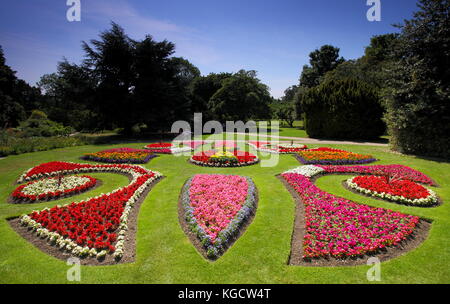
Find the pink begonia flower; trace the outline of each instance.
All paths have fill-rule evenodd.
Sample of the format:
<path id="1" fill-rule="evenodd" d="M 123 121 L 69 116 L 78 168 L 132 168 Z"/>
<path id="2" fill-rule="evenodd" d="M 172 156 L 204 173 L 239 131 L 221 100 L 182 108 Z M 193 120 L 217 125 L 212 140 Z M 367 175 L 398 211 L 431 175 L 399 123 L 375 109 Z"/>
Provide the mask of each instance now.
<path id="1" fill-rule="evenodd" d="M 189 190 L 190 200 L 190 204 L 194 209 L 194 216 L 198 223 L 211 238 L 212 241 L 214 242 L 220 232 L 225 229 L 242 207 L 247 197 L 248 191 L 248 184 L 246 178 L 241 176 L 221 175 L 196 175 L 193 179 Z"/>

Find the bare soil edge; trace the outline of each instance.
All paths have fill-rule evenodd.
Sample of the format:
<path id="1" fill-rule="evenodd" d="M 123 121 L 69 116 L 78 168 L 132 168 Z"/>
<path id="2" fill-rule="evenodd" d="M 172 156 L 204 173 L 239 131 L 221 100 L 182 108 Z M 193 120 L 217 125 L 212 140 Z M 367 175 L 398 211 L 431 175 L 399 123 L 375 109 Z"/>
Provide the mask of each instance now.
<path id="1" fill-rule="evenodd" d="M 37 200 L 32 202 L 25 200 L 17 200 L 11 195 L 7 198 L 7 203 L 12 204 L 21 205 L 19 204 L 30 205 L 42 203 L 56 201 L 68 198 L 89 192 L 101 186 L 103 183 L 101 180 L 97 179 L 96 184 L 92 187 L 80 192 L 74 193 L 70 193 L 67 195 L 61 197 L 55 198 L 51 198 L 43 200 Z"/>
<path id="2" fill-rule="evenodd" d="M 437 198 L 437 202 L 433 204 L 427 205 L 416 205 L 405 203 L 400 202 L 398 201 L 386 199 L 361 192 L 348 186 L 346 180 L 343 180 L 342 183 L 343 188 L 355 194 L 356 194 L 369 198 L 377 200 L 395 204 L 400 205 L 412 207 L 423 208 L 433 208 L 441 206 L 443 203 L 441 198 L 436 194 Z"/>
<path id="3" fill-rule="evenodd" d="M 160 177 L 160 178 L 151 183 L 136 202 L 131 211 L 128 218 L 128 229 L 125 235 L 124 252 L 123 256 L 120 260 L 116 260 L 111 254 L 107 254 L 104 259 L 99 260 L 95 257 L 88 257 L 80 258 L 80 264 L 93 266 L 112 265 L 128 263 L 134 262 L 136 257 L 136 236 L 138 215 L 141 206 L 148 194 L 153 188 L 157 184 L 165 177 Z M 19 222 L 19 217 L 7 219 L 9 224 L 13 230 L 29 242 L 35 247 L 41 251 L 51 256 L 60 260 L 67 261 L 68 258 L 73 257 L 73 255 L 65 250 L 59 249 L 56 245 L 52 245 L 47 240 L 36 236 L 33 230 L 28 227 L 21 226 Z"/>
<path id="4" fill-rule="evenodd" d="M 259 203 L 259 194 L 257 188 L 255 184 L 255 206 L 254 211 L 251 215 L 243 224 L 240 228 L 238 234 L 229 241 L 226 245 L 223 253 L 219 257 L 212 259 L 207 256 L 207 252 L 196 235 L 190 230 L 185 218 L 185 210 L 183 206 L 181 201 L 183 190 L 179 193 L 178 208 L 178 215 L 179 223 L 182 229 L 191 242 L 197 250 L 203 257 L 209 261 L 214 262 L 226 253 L 243 234 L 244 234 L 248 227 L 253 221 L 256 215 Z M 189 179 L 183 184 L 182 190 L 184 188 Z"/>
<path id="5" fill-rule="evenodd" d="M 349 266 L 366 265 L 367 261 L 370 257 L 376 257 L 382 262 L 390 260 L 403 255 L 410 251 L 415 249 L 427 239 L 432 224 L 430 221 L 423 219 L 420 220 L 413 233 L 404 241 L 394 247 L 388 247 L 370 255 L 368 254 L 360 257 L 343 259 L 329 258 L 303 259 L 303 243 L 305 232 L 305 209 L 303 201 L 293 187 L 287 183 L 281 175 L 277 175 L 277 177 L 291 194 L 296 204 L 294 226 L 291 241 L 291 251 L 288 259 L 287 264 L 293 266 L 324 267 L 334 267 Z"/>

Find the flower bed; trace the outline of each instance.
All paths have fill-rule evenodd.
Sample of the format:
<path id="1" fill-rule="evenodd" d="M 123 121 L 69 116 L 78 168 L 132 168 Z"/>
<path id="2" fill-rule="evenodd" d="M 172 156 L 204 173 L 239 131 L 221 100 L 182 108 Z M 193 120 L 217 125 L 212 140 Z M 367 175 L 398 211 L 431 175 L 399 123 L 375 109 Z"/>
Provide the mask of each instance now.
<path id="1" fill-rule="evenodd" d="M 127 175 L 130 179 L 130 184 L 124 187 L 119 188 L 109 193 L 100 195 L 80 202 L 73 202 L 69 204 L 47 208 L 20 217 L 20 224 L 33 229 L 41 239 L 46 239 L 51 243 L 77 256 L 84 257 L 90 256 L 100 259 L 104 258 L 110 253 L 117 260 L 123 257 L 124 251 L 125 235 L 128 228 L 128 217 L 135 203 L 142 198 L 143 194 L 155 180 L 161 177 L 160 173 L 148 170 L 140 166 L 119 164 L 103 165 L 80 164 L 61 162 L 52 162 L 38 166 L 27 171 L 20 177 L 19 181 L 26 181 L 59 175 L 77 174 L 89 172 L 96 172 L 117 173 Z"/>
<path id="2" fill-rule="evenodd" d="M 269 153 L 282 154 L 292 154 L 297 153 L 306 149 L 307 149 L 307 146 L 302 144 L 294 143 L 274 143 L 255 141 L 249 141 L 247 144 L 251 146 L 257 150 L 257 151 Z"/>
<path id="3" fill-rule="evenodd" d="M 355 170 L 365 171 L 366 173 L 383 171 L 388 172 L 398 168 L 394 165 L 380 166 L 344 166 L 314 166 L 310 165 L 297 168 L 284 173 L 281 176 L 293 189 L 298 194 L 304 205 L 305 211 L 305 231 L 303 243 L 303 259 L 335 257 L 334 258 L 360 257 L 364 255 L 377 253 L 384 248 L 398 245 L 413 234 L 419 222 L 420 218 L 416 216 L 408 215 L 382 208 L 378 208 L 356 203 L 346 199 L 337 197 L 320 189 L 313 183 L 312 178 L 322 174 L 328 174 L 344 172 L 351 172 Z M 424 180 L 424 176 L 407 167 L 403 167 L 403 179 L 414 177 Z"/>
<path id="4" fill-rule="evenodd" d="M 98 152 L 85 154 L 82 159 L 93 161 L 108 163 L 125 163 L 142 164 L 146 163 L 152 159 L 157 156 L 146 150 L 141 149 L 123 148 L 117 148 L 115 149 L 111 149 Z"/>
<path id="5" fill-rule="evenodd" d="M 181 153 L 190 152 L 194 150 L 193 145 L 195 144 L 191 143 L 190 142 L 189 146 L 184 146 L 184 144 L 177 144 L 171 143 L 165 142 L 167 143 L 155 143 L 147 145 L 143 148 L 150 150 L 152 153 L 165 154 L 176 154 Z"/>
<path id="6" fill-rule="evenodd" d="M 323 169 L 324 172 L 328 174 L 333 173 L 346 174 L 350 173 L 363 174 L 375 175 L 382 176 L 392 176 L 405 179 L 433 186 L 437 185 L 433 180 L 426 175 L 419 171 L 413 169 L 409 167 L 402 165 L 382 165 L 360 166 L 346 166 L 318 165 L 312 167 L 317 167 Z"/>
<path id="7" fill-rule="evenodd" d="M 97 184 L 97 180 L 93 177 L 85 176 L 71 176 L 67 177 L 65 176 L 43 179 L 30 182 L 15 189 L 12 195 L 14 202 L 18 203 L 22 202 L 29 203 L 33 203 L 38 201 L 59 199 L 60 198 L 78 194 L 92 188 Z"/>
<path id="8" fill-rule="evenodd" d="M 236 167 L 247 166 L 255 164 L 259 162 L 258 157 L 248 152 L 236 150 L 229 151 L 225 150 L 210 150 L 208 151 L 203 151 L 195 153 L 190 159 L 190 162 L 196 165 L 202 166 L 215 167 Z"/>
<path id="9" fill-rule="evenodd" d="M 183 209 L 183 216 L 189 229 L 198 239 L 207 257 L 211 259 L 216 259 L 227 249 L 238 235 L 244 224 L 255 214 L 257 197 L 255 185 L 250 178 L 246 177 L 231 175 L 196 175 L 187 181 L 183 189 L 181 199 L 181 205 Z"/>
<path id="10" fill-rule="evenodd" d="M 298 160 L 304 164 L 311 164 L 334 165 L 362 164 L 378 161 L 374 157 L 370 155 L 358 154 L 351 152 L 336 149 L 328 148 L 320 148 L 316 149 L 311 149 L 298 152 L 296 156 Z"/>
<path id="11" fill-rule="evenodd" d="M 399 203 L 416 206 L 430 206 L 437 203 L 438 199 L 434 191 L 407 179 L 391 179 L 386 176 L 356 176 L 358 177 L 351 178 L 346 181 L 346 185 L 351 189 L 355 190 L 364 194 Z"/>

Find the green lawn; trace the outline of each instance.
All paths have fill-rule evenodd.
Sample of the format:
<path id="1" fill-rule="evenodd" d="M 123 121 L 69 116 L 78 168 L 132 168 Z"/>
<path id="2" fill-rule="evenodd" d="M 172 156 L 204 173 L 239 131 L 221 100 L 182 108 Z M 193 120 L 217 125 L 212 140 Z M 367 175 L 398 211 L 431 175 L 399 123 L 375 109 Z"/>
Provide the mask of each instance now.
<path id="1" fill-rule="evenodd" d="M 187 158 L 165 155 L 150 161 L 145 167 L 162 172 L 166 177 L 153 188 L 141 208 L 138 221 L 137 244 L 137 257 L 135 263 L 110 266 L 82 266 L 81 283 L 368 283 L 365 275 L 370 266 L 326 268 L 287 266 L 294 215 L 294 201 L 275 175 L 300 165 L 291 155 L 282 155 L 278 167 L 264 168 L 257 166 L 228 169 L 205 168 L 188 164 Z M 177 202 L 183 184 L 188 178 L 197 173 L 229 173 L 249 176 L 254 180 L 260 195 L 259 207 L 255 219 L 243 236 L 216 262 L 207 262 L 196 250 L 184 234 L 178 223 Z M 444 199 L 444 204 L 436 208 L 418 208 L 397 205 L 363 197 L 344 190 L 341 185 L 344 176 L 330 176 L 319 179 L 317 185 L 331 193 L 371 205 L 389 208 L 431 219 L 433 223 L 429 238 L 417 249 L 381 265 L 381 283 L 450 283 L 450 249 L 448 245 L 450 233 L 450 163 L 432 161 L 390 153 L 382 147 L 329 145 L 355 152 L 372 154 L 381 160 L 378 164 L 403 164 L 426 173 L 442 186 L 435 191 Z M 142 144 L 85 146 L 19 155 L 0 160 L 0 283 L 66 283 L 66 272 L 69 268 L 66 263 L 43 253 L 15 233 L 8 225 L 7 218 L 62 203 L 58 201 L 31 205 L 11 205 L 6 202 L 8 196 L 15 187 L 14 182 L 24 170 L 42 163 L 55 160 L 81 162 L 78 158 L 84 153 L 122 146 L 140 148 Z M 107 192 L 127 183 L 127 179 L 119 174 L 90 174 L 105 182 L 101 187 L 71 199 L 77 201 L 102 192 Z"/>

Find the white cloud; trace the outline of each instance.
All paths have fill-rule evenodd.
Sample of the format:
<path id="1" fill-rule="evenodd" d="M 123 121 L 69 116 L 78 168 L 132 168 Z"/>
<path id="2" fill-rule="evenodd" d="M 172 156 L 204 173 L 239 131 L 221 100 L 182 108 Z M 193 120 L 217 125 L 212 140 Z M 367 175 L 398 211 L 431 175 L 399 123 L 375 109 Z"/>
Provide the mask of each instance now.
<path id="1" fill-rule="evenodd" d="M 167 20 L 160 20 L 143 14 L 138 11 L 127 2 L 122 0 L 118 1 L 105 1 L 101 1 L 89 2 L 86 7 L 85 16 L 91 20 L 101 24 L 104 28 L 106 23 L 113 21 L 123 26 L 127 34 L 134 39 L 142 39 L 147 35 L 151 35 L 157 40 L 162 40 L 166 39 L 175 43 L 176 47 L 176 56 L 183 56 L 197 65 L 211 65 L 217 63 L 222 57 L 217 49 L 210 45 L 208 39 L 204 38 L 201 34 L 194 29 L 184 26 L 179 25 Z"/>

